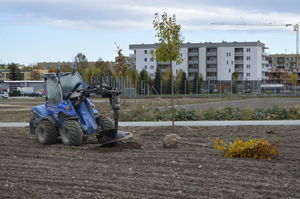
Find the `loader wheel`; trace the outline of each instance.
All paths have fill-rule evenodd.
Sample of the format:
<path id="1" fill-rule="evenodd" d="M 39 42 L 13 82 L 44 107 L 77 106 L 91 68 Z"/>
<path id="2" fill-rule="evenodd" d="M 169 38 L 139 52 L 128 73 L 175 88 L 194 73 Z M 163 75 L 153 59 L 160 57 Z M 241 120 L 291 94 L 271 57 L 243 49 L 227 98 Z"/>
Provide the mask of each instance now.
<path id="1" fill-rule="evenodd" d="M 83 138 L 83 133 L 81 129 L 81 127 L 77 121 L 73 120 L 68 120 L 64 121 L 60 129 L 59 130 L 63 144 L 71 146 L 80 146 L 82 142 Z"/>
<path id="2" fill-rule="evenodd" d="M 35 133 L 38 141 L 40 144 L 48 145 L 49 144 L 53 144 L 57 143 L 57 141 L 58 133 L 56 128 L 50 121 L 44 120 L 42 121 L 40 121 L 40 122 L 35 129 Z"/>
<path id="3" fill-rule="evenodd" d="M 104 118 L 100 118 L 97 120 L 97 124 L 100 125 L 102 131 L 105 130 L 114 129 L 114 124 L 112 119 L 108 117 L 102 117 Z M 107 141 L 111 140 L 113 138 L 105 137 L 102 135 L 98 135 L 100 136 L 97 136 L 98 141 L 100 144 Z M 118 142 L 113 142 L 111 143 L 106 144 L 103 146 L 108 147 L 112 147 L 116 146 Z"/>

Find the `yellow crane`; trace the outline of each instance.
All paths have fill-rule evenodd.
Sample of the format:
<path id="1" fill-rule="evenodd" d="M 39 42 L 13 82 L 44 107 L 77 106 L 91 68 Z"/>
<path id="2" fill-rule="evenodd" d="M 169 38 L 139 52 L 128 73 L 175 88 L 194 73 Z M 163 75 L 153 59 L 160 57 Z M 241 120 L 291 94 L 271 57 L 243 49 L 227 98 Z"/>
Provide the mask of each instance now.
<path id="1" fill-rule="evenodd" d="M 233 25 L 250 26 L 278 26 L 291 27 L 289 26 L 293 27 L 294 32 L 295 30 L 296 36 L 296 54 L 299 54 L 299 34 L 300 20 L 298 23 L 294 24 L 275 24 L 271 23 L 255 24 L 247 24 L 243 22 L 244 23 L 238 24 L 222 23 L 211 23 L 214 25 Z"/>

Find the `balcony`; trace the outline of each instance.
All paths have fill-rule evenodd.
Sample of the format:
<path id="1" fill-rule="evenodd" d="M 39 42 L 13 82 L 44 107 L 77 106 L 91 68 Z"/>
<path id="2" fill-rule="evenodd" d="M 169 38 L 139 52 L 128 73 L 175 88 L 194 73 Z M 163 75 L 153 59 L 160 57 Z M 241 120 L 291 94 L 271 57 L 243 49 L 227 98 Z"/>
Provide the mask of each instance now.
<path id="1" fill-rule="evenodd" d="M 158 60 L 157 65 L 170 65 L 170 62 L 163 62 L 159 61 Z"/>
<path id="2" fill-rule="evenodd" d="M 237 80 L 244 80 L 243 76 L 241 75 L 239 76 L 238 76 Z"/>
<path id="3" fill-rule="evenodd" d="M 190 52 L 189 51 L 188 56 L 192 57 L 199 56 L 199 53 L 197 52 Z"/>
<path id="4" fill-rule="evenodd" d="M 207 64 L 217 64 L 217 60 L 207 60 Z"/>
<path id="5" fill-rule="evenodd" d="M 217 72 L 217 68 L 206 68 L 206 72 Z"/>
<path id="6" fill-rule="evenodd" d="M 244 71 L 242 67 L 237 67 L 239 68 L 235 68 L 235 72 L 243 72 Z"/>
<path id="7" fill-rule="evenodd" d="M 189 59 L 188 64 L 198 64 L 199 63 L 198 60 L 190 60 Z"/>
<path id="8" fill-rule="evenodd" d="M 240 59 L 235 59 L 235 64 L 243 64 L 244 62 L 244 60 Z"/>
<path id="9" fill-rule="evenodd" d="M 217 80 L 217 76 L 207 76 L 206 79 L 209 80 Z"/>
<path id="10" fill-rule="evenodd" d="M 264 61 L 263 59 L 262 64 L 267 65 L 269 64 L 269 61 L 265 60 Z"/>
<path id="11" fill-rule="evenodd" d="M 244 54 L 245 53 L 238 51 L 240 52 L 235 52 L 234 55 L 237 56 L 243 56 Z"/>
<path id="12" fill-rule="evenodd" d="M 217 56 L 217 52 L 207 52 L 207 56 Z"/>
<path id="13" fill-rule="evenodd" d="M 197 68 L 190 68 L 189 67 L 188 72 L 198 72 L 200 70 Z"/>

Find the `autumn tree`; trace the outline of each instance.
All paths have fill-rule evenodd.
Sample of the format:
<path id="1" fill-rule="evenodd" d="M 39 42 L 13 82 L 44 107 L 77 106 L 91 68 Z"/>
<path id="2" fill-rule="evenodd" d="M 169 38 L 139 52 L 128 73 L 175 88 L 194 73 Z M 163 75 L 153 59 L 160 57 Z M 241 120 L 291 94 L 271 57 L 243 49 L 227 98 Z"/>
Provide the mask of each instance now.
<path id="1" fill-rule="evenodd" d="M 292 73 L 290 76 L 289 81 L 288 79 L 289 83 L 290 83 L 294 85 L 294 91 L 296 94 L 296 88 L 297 82 L 299 77 L 297 73 Z"/>
<path id="2" fill-rule="evenodd" d="M 231 76 L 232 80 L 232 93 L 237 93 L 237 87 L 236 82 L 238 78 L 239 74 L 238 72 L 233 72 Z"/>
<path id="3" fill-rule="evenodd" d="M 123 49 L 121 49 L 118 45 L 117 47 L 117 54 L 118 54 L 116 58 L 116 63 L 114 67 L 114 71 L 116 76 L 118 77 L 122 76 L 122 77 L 126 76 L 127 73 L 131 66 L 130 60 L 125 57 L 123 53 Z"/>
<path id="4" fill-rule="evenodd" d="M 168 62 L 170 63 L 171 75 L 171 82 L 172 104 L 172 118 L 173 133 L 174 131 L 174 93 L 173 78 L 172 61 L 175 61 L 177 63 L 182 63 L 183 60 L 180 53 L 180 48 L 183 42 L 180 31 L 181 31 L 181 27 L 180 25 L 176 23 L 176 16 L 174 15 L 171 17 L 167 17 L 167 13 L 163 13 L 160 17 L 159 13 L 156 13 L 154 17 L 153 24 L 154 30 L 158 33 L 155 35 L 158 39 L 158 47 L 153 54 L 154 54 L 154 56 L 157 61 Z"/>
<path id="5" fill-rule="evenodd" d="M 30 74 L 31 79 L 34 80 L 40 80 L 41 79 L 41 75 L 39 71 L 37 70 L 32 70 Z"/>

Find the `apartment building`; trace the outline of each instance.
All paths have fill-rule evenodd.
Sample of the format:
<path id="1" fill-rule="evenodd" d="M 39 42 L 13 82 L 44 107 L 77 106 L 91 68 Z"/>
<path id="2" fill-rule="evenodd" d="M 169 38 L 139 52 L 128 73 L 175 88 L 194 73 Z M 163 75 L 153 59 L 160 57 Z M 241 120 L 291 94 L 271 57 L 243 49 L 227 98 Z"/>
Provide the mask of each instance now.
<path id="1" fill-rule="evenodd" d="M 284 69 L 291 70 L 296 69 L 300 69 L 300 55 L 298 54 L 271 54 L 267 56 L 266 59 L 269 63 L 272 68 Z"/>
<path id="2" fill-rule="evenodd" d="M 219 43 L 213 43 L 209 42 L 203 43 L 186 43 L 182 44 L 180 51 L 183 61 L 183 62 L 179 64 L 175 62 L 172 62 L 173 74 L 175 75 L 181 69 L 186 72 L 189 80 L 193 79 L 196 73 L 204 79 L 202 80 L 208 80 L 212 81 L 217 80 L 228 81 L 232 79 L 232 73 L 237 72 L 239 76 L 237 80 L 260 81 L 263 79 L 263 67 L 269 63 L 265 59 L 265 45 L 260 42 L 223 42 Z M 129 49 L 135 53 L 130 56 L 134 58 L 137 70 L 140 71 L 144 69 L 153 77 L 154 77 L 157 66 L 164 72 L 170 67 L 170 63 L 159 62 L 154 59 L 152 55 L 155 50 L 158 46 L 158 44 L 135 44 L 129 45 Z"/>
<path id="3" fill-rule="evenodd" d="M 48 73 L 48 70 L 46 69 L 27 69 L 25 70 L 20 70 L 21 80 L 33 80 L 34 78 L 33 79 L 32 74 L 33 70 L 34 72 L 38 72 L 41 80 L 44 75 L 44 74 Z M 1 82 L 10 80 L 10 70 L 8 69 L 0 69 L 0 80 Z"/>

